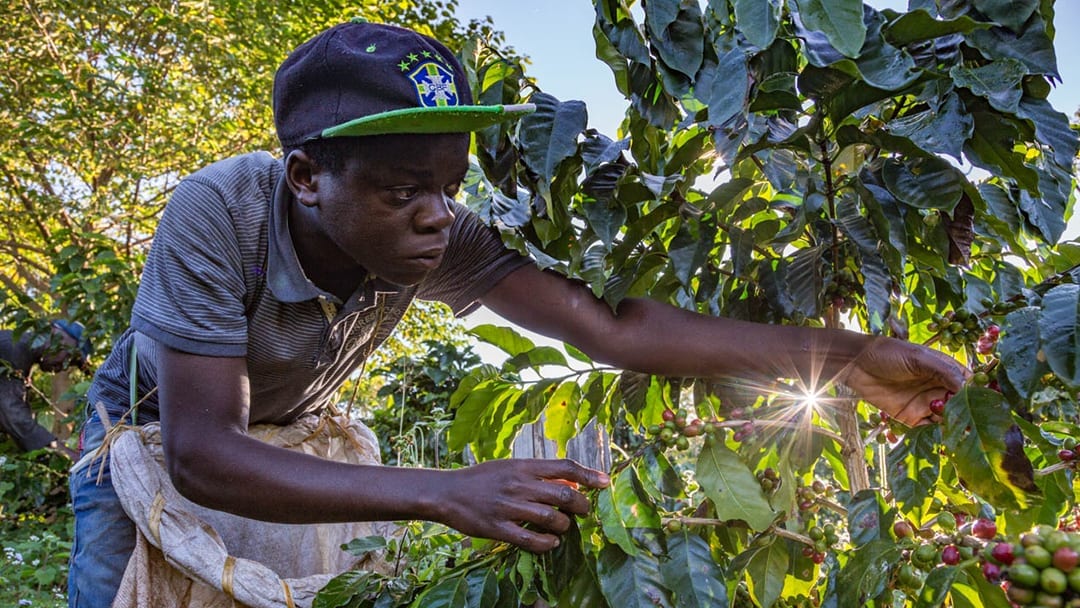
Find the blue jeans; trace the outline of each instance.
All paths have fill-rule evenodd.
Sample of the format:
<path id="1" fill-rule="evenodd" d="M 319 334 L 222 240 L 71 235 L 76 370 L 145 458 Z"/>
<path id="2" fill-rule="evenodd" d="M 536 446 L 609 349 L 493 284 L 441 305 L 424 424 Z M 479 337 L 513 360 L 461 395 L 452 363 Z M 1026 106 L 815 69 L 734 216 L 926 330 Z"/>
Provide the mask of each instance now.
<path id="1" fill-rule="evenodd" d="M 74 540 L 71 552 L 68 585 L 68 600 L 70 608 L 104 608 L 112 605 L 128 561 L 133 551 L 136 537 L 136 527 L 124 511 L 112 484 L 108 458 L 93 460 L 88 466 L 72 471 L 69 481 L 75 524 Z M 95 411 L 88 418 L 82 431 L 83 453 L 88 453 L 101 445 L 106 431 Z M 99 483 L 99 469 L 103 469 Z"/>

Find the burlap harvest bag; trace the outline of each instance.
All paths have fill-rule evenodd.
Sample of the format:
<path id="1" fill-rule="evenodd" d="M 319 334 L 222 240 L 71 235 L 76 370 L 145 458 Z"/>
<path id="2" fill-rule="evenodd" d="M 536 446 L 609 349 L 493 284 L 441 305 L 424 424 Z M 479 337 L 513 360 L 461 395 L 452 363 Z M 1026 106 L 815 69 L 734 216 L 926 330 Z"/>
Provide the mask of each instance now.
<path id="1" fill-rule="evenodd" d="M 163 467 L 159 425 L 151 424 L 136 428 L 112 429 L 117 435 L 107 442 L 114 485 L 123 507 L 138 529 L 136 548 L 125 572 L 114 608 L 231 608 L 238 605 L 260 608 L 309 607 L 318 591 L 333 577 L 349 569 L 386 570 L 382 557 L 370 554 L 359 560 L 339 547 L 355 538 L 377 535 L 390 536 L 398 533 L 398 526 L 386 522 L 304 525 L 266 523 L 200 507 L 177 493 Z M 380 460 L 376 436 L 361 423 L 344 418 L 307 416 L 286 427 L 264 425 L 251 428 L 250 435 L 271 444 L 341 462 L 357 464 L 379 464 Z"/>

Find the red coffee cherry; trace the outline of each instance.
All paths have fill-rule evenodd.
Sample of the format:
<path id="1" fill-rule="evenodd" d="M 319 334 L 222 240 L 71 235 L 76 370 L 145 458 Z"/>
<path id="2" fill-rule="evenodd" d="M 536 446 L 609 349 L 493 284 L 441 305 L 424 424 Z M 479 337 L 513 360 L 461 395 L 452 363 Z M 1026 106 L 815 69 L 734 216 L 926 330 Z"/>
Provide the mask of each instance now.
<path id="1" fill-rule="evenodd" d="M 943 415 L 946 403 L 946 401 L 942 399 L 935 399 L 930 402 L 929 407 L 931 412 L 936 415 Z"/>
<path id="2" fill-rule="evenodd" d="M 977 537 L 984 540 L 991 540 L 996 536 L 997 532 L 996 522 L 985 518 L 979 518 L 974 523 L 972 529 L 972 534 Z"/>

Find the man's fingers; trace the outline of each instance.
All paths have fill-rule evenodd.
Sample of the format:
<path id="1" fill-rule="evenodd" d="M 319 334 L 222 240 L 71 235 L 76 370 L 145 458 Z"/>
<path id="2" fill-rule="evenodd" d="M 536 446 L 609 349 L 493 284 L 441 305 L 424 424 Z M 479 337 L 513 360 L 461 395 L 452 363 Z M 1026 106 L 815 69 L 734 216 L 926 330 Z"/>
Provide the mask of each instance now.
<path id="1" fill-rule="evenodd" d="M 585 496 L 575 489 L 577 486 L 576 482 L 570 482 L 560 479 L 548 479 L 543 482 L 542 494 L 540 501 L 576 515 L 583 515 L 587 513 L 590 507 L 589 501 Z"/>
<path id="2" fill-rule="evenodd" d="M 559 534 L 565 533 L 570 527 L 571 523 L 569 517 L 563 512 L 550 505 L 538 503 L 533 503 L 521 508 L 516 518 L 519 521 L 532 524 L 543 531 Z"/>
<path id="3" fill-rule="evenodd" d="M 591 488 L 604 488 L 610 484 L 610 479 L 607 474 L 597 470 L 585 467 L 570 459 L 558 459 L 556 460 L 538 460 L 534 461 L 539 468 L 538 475 L 542 479 L 554 481 L 559 480 L 573 482 Z"/>
<path id="4" fill-rule="evenodd" d="M 498 533 L 492 536 L 493 539 L 507 542 L 534 553 L 542 553 L 555 548 L 560 544 L 559 537 L 553 534 L 547 534 L 530 530 L 520 525 L 508 523 L 500 527 Z"/>

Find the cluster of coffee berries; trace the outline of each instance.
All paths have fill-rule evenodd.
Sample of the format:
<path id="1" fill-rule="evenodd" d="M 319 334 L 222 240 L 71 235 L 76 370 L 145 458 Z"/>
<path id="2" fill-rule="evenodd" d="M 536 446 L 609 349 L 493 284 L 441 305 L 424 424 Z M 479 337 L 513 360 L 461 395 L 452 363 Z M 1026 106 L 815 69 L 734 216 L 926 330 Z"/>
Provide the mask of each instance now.
<path id="1" fill-rule="evenodd" d="M 650 425 L 646 430 L 649 435 L 655 437 L 666 447 L 675 447 L 681 450 L 687 450 L 690 444 L 689 439 L 707 433 L 719 432 L 722 428 L 718 419 L 708 422 L 699 418 L 688 420 L 688 412 L 682 408 L 675 410 L 666 407 L 662 413 L 663 425 Z"/>
<path id="2" fill-rule="evenodd" d="M 898 588 L 910 593 L 917 592 L 922 586 L 928 572 L 941 565 L 952 566 L 973 558 L 984 541 L 978 540 L 988 535 L 991 539 L 996 533 L 996 526 L 993 521 L 981 519 L 972 524 L 970 530 L 966 527 L 967 515 L 942 510 L 929 525 L 917 528 L 905 519 L 894 523 L 892 530 L 899 544 L 904 547 L 903 555 L 905 559 L 895 573 Z"/>
<path id="3" fill-rule="evenodd" d="M 1080 534 L 1057 529 L 1050 526 L 1039 526 L 1034 530 L 1021 536 L 1019 544 L 1000 542 L 989 545 L 982 571 L 987 578 L 994 581 L 1002 578 L 1007 595 L 1014 605 L 1074 608 L 1080 607 Z"/>
<path id="4" fill-rule="evenodd" d="M 835 524 L 827 523 L 821 526 L 810 524 L 806 532 L 813 544 L 804 546 L 802 550 L 803 555 L 811 559 L 816 564 L 824 563 L 828 550 L 835 546 L 840 540 Z"/>
<path id="5" fill-rule="evenodd" d="M 756 477 L 763 491 L 767 496 L 772 494 L 781 486 L 781 480 L 775 469 L 769 467 L 756 473 Z"/>
<path id="6" fill-rule="evenodd" d="M 995 324 L 989 324 L 984 330 L 982 334 L 978 339 L 976 343 L 976 352 L 981 355 L 988 355 L 994 352 L 1000 335 L 1000 327 Z"/>
<path id="7" fill-rule="evenodd" d="M 751 437 L 755 431 L 755 424 L 751 421 L 746 421 L 733 433 L 732 439 L 737 442 L 742 442 Z"/>
<path id="8" fill-rule="evenodd" d="M 1026 299 L 1021 297 L 1017 297 L 1009 301 L 996 301 L 991 298 L 985 298 L 981 300 L 981 304 L 985 309 L 987 314 L 994 316 L 1002 316 L 1027 305 Z"/>
<path id="9" fill-rule="evenodd" d="M 978 315 L 972 313 L 964 308 L 954 311 L 950 311 L 944 314 L 934 313 L 931 321 L 927 327 L 929 331 L 938 335 L 940 344 L 949 350 L 956 351 L 963 349 L 965 345 L 976 341 L 984 332 Z"/>
<path id="10" fill-rule="evenodd" d="M 881 444 L 890 443 L 896 443 L 898 439 L 894 423 L 889 415 L 885 412 L 873 411 L 868 415 L 869 429 L 873 434 L 875 441 Z"/>
<path id="11" fill-rule="evenodd" d="M 844 268 L 833 274 L 832 279 L 825 287 L 824 293 L 827 303 L 845 313 L 858 303 L 854 297 L 862 292 L 862 287 L 851 269 Z"/>
<path id="12" fill-rule="evenodd" d="M 1063 442 L 1062 446 L 1057 455 L 1061 462 L 1068 464 L 1074 470 L 1080 463 L 1080 449 L 1077 444 L 1077 440 L 1072 437 L 1067 437 Z"/>
<path id="13" fill-rule="evenodd" d="M 796 496 L 798 501 L 797 505 L 800 511 L 805 512 L 812 511 L 816 509 L 818 505 L 818 499 L 831 497 L 836 492 L 833 488 L 820 480 L 814 480 L 810 486 L 801 486 L 796 491 Z"/>

